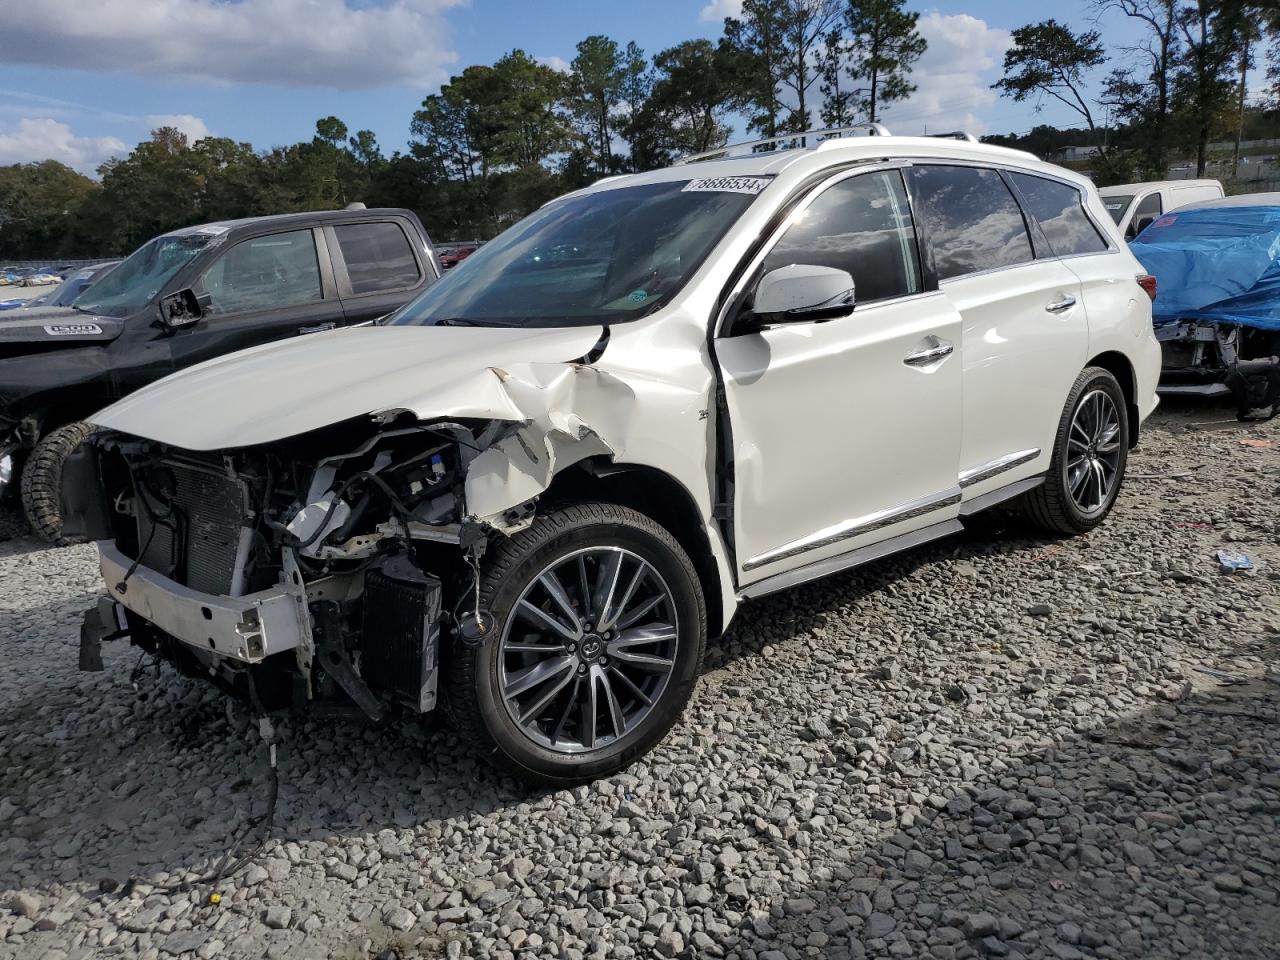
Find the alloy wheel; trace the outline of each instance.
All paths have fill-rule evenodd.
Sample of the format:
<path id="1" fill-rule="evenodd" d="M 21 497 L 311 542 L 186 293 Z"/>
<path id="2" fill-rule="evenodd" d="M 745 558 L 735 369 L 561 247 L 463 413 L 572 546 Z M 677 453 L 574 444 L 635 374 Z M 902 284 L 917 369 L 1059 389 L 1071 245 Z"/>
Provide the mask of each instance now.
<path id="1" fill-rule="evenodd" d="M 573 552 L 549 564 L 525 586 L 507 619 L 498 651 L 500 696 L 509 716 L 525 736 L 544 747 L 563 753 L 579 753 L 611 746 L 635 731 L 658 703 L 673 673 L 679 640 L 674 595 L 653 565 L 637 554 L 619 547 L 592 547 Z"/>
<path id="2" fill-rule="evenodd" d="M 1070 426 L 1066 464 L 1067 486 L 1075 505 L 1084 513 L 1092 513 L 1102 508 L 1108 501 L 1117 483 L 1121 456 L 1120 435 L 1120 417 L 1113 398 L 1106 391 L 1095 389 L 1084 395 L 1077 406 Z"/>

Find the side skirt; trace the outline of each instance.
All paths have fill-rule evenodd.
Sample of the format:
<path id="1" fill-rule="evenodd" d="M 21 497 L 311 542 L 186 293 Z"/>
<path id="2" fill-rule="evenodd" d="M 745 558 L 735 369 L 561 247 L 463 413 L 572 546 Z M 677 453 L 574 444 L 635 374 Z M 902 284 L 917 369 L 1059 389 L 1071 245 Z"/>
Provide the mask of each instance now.
<path id="1" fill-rule="evenodd" d="M 793 587 L 843 570 L 858 566 L 963 530 L 963 524 L 958 520 L 952 519 L 858 548 L 793 570 L 780 573 L 742 588 L 738 595 L 740 599 L 750 599 Z"/>
<path id="2" fill-rule="evenodd" d="M 740 600 L 752 599 L 800 585 L 831 574 L 862 565 L 961 531 L 965 528 L 960 519 L 951 519 L 871 544 L 792 570 L 783 572 L 741 588 L 737 593 Z M 1042 485 L 1046 477 L 1039 475 L 1014 482 L 963 503 L 960 508 L 960 518 L 968 517 Z"/>

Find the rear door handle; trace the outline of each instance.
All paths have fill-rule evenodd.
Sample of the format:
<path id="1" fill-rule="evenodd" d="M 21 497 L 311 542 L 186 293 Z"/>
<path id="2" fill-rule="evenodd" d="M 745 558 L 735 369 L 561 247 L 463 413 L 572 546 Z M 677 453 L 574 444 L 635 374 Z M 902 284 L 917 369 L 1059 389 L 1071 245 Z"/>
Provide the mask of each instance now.
<path id="1" fill-rule="evenodd" d="M 1059 313 L 1067 311 L 1076 305 L 1076 298 L 1070 295 L 1065 295 L 1062 299 L 1048 304 L 1045 307 L 1046 311 L 1053 313 Z"/>
<path id="2" fill-rule="evenodd" d="M 925 366 L 950 356 L 955 349 L 951 343 L 934 338 L 930 338 L 933 342 L 928 346 L 917 349 L 906 357 L 903 362 L 909 366 Z"/>

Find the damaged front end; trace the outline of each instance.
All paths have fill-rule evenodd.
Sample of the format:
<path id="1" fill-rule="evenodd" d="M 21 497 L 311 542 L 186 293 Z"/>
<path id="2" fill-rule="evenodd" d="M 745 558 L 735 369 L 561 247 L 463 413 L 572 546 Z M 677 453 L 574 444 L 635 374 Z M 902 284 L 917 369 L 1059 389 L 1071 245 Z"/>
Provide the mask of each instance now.
<path id="1" fill-rule="evenodd" d="M 1157 324 L 1154 333 L 1162 348 L 1162 369 L 1159 391 L 1165 395 L 1233 396 L 1241 419 L 1267 419 L 1280 410 L 1280 333 L 1243 324 L 1201 319 L 1180 319 Z"/>
<path id="2" fill-rule="evenodd" d="M 269 710 L 304 704 L 331 704 L 381 720 L 393 703 L 422 714 L 436 707 L 441 636 L 469 617 L 483 630 L 482 612 L 462 609 L 489 536 L 527 524 L 533 509 L 520 503 L 482 520 L 466 510 L 466 479 L 476 460 L 518 438 L 526 423 L 494 420 L 422 423 L 405 414 L 351 421 L 273 444 L 202 454 L 109 431 L 99 434 L 67 464 L 65 506 L 70 531 L 100 541 L 101 567 L 109 597 L 88 613 L 82 636 L 81 666 L 100 666 L 99 644 L 127 635 L 134 644 Z"/>

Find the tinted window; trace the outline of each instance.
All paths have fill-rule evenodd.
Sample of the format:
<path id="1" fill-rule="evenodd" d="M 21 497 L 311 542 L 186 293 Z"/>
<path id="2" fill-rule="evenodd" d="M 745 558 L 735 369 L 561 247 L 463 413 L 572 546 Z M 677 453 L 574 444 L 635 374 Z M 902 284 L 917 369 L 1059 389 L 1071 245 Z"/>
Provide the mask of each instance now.
<path id="1" fill-rule="evenodd" d="M 1145 216 L 1159 216 L 1162 212 L 1162 201 L 1159 192 L 1150 194 L 1143 198 L 1135 211 L 1134 218 Z"/>
<path id="2" fill-rule="evenodd" d="M 897 171 L 859 175 L 833 185 L 815 199 L 781 238 L 764 261 L 764 271 L 795 264 L 820 265 L 847 271 L 854 278 L 857 303 L 861 303 L 914 293 L 921 289 L 915 235 L 905 191 Z"/>
<path id="3" fill-rule="evenodd" d="M 1135 210 L 1126 231 L 1126 237 L 1130 239 L 1136 236 L 1140 229 L 1148 225 L 1140 222 L 1149 218 L 1153 220 L 1161 215 L 1163 208 L 1160 192 L 1153 192 L 1142 199 Z"/>
<path id="4" fill-rule="evenodd" d="M 1011 177 L 1021 193 L 1029 212 L 1040 225 L 1049 244 L 1051 255 L 1066 256 L 1103 251 L 1109 246 L 1084 212 L 1080 191 L 1070 185 L 1031 175 L 1012 173 Z"/>
<path id="5" fill-rule="evenodd" d="M 322 296 L 314 239 L 311 230 L 301 230 L 250 239 L 238 243 L 208 269 L 202 277 L 203 292 L 209 295 L 208 314 L 218 315 L 302 304 L 320 300 Z"/>
<path id="6" fill-rule="evenodd" d="M 940 280 L 1032 260 L 1032 250 L 1020 210 L 1002 179 L 995 171 L 964 166 L 924 166 L 910 168 L 908 172 L 917 202 L 917 214 L 927 226 L 927 234 Z"/>
<path id="7" fill-rule="evenodd" d="M 419 281 L 420 273 L 407 237 L 401 227 L 390 222 L 339 225 L 334 228 L 347 269 L 353 293 L 360 294 L 411 287 Z"/>
<path id="8" fill-rule="evenodd" d="M 1102 197 L 1102 201 L 1106 210 L 1114 222 L 1118 225 L 1121 221 L 1127 208 L 1133 199 L 1133 195 L 1111 195 Z"/>

